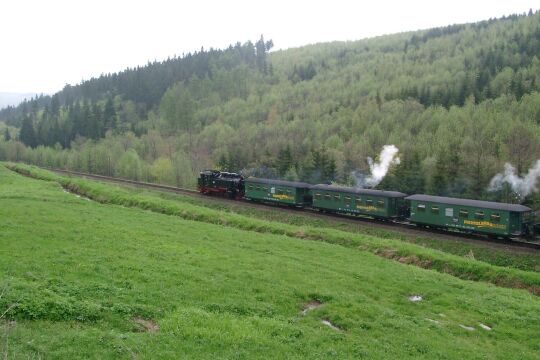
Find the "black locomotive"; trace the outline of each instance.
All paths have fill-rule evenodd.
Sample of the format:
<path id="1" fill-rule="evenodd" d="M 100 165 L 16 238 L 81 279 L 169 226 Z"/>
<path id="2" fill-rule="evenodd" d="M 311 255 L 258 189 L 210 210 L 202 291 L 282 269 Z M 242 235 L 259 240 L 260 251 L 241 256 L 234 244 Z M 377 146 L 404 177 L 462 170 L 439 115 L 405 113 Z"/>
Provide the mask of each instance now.
<path id="1" fill-rule="evenodd" d="M 206 170 L 201 172 L 198 181 L 198 190 L 200 193 L 207 194 L 216 193 L 225 195 L 233 199 L 238 199 L 244 196 L 244 180 L 242 176 L 236 173 L 224 172 L 213 170 Z"/>

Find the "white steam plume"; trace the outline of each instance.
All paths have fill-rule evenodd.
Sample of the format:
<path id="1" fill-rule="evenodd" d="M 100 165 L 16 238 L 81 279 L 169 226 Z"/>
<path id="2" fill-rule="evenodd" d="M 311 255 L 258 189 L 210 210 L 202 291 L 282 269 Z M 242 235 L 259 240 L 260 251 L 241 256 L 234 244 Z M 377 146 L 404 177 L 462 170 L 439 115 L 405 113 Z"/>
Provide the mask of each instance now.
<path id="1" fill-rule="evenodd" d="M 356 173 L 353 173 L 357 181 L 357 186 L 362 187 L 374 187 L 378 185 L 383 179 L 386 175 L 391 165 L 400 163 L 400 160 L 397 154 L 399 150 L 395 145 L 384 145 L 382 150 L 379 156 L 379 162 L 375 162 L 370 156 L 367 159 L 370 169 L 370 175 L 366 176 L 360 176 Z"/>
<path id="2" fill-rule="evenodd" d="M 490 182 L 488 191 L 497 191 L 502 189 L 504 183 L 508 183 L 511 187 L 513 191 L 517 193 L 522 199 L 531 193 L 539 190 L 537 186 L 540 178 L 540 160 L 537 160 L 535 164 L 522 179 L 515 172 L 515 168 L 507 162 L 504 167 L 505 168 L 504 173 L 500 173 L 494 176 Z"/>

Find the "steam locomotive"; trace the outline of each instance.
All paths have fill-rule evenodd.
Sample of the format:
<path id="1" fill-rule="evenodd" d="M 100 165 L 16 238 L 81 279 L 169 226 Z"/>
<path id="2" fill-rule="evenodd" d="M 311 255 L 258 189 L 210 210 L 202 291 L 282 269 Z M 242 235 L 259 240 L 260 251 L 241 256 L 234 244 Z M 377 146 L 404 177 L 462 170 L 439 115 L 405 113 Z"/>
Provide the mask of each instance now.
<path id="1" fill-rule="evenodd" d="M 233 199 L 238 199 L 243 197 L 244 193 L 244 180 L 242 176 L 236 173 L 222 172 L 215 170 L 206 170 L 201 172 L 200 172 L 198 180 L 198 192 L 205 194 L 221 194 Z"/>

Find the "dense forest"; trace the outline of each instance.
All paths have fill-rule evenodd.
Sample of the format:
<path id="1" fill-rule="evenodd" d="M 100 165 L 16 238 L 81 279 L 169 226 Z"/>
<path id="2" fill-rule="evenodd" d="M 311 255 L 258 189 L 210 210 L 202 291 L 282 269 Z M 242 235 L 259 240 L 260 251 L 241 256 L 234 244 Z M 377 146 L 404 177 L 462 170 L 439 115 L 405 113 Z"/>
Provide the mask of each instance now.
<path id="1" fill-rule="evenodd" d="M 392 144 L 399 148 L 400 163 L 393 166 L 378 188 L 399 190 L 408 193 L 422 193 L 507 201 L 520 201 L 538 207 L 540 199 L 537 193 L 522 199 L 508 186 L 494 192 L 488 191 L 490 180 L 510 162 L 523 177 L 540 157 L 540 11 L 474 23 L 378 37 L 359 41 L 326 43 L 272 52 L 273 42 L 262 37 L 256 42 L 238 43 L 225 49 L 204 50 L 89 80 L 74 86 L 68 86 L 53 96 L 42 96 L 0 111 L 0 158 L 42 165 L 193 187 L 199 169 L 219 168 L 246 174 L 312 182 L 331 182 L 354 185 L 358 174 L 369 174 L 368 157 L 376 158 L 384 145 Z"/>

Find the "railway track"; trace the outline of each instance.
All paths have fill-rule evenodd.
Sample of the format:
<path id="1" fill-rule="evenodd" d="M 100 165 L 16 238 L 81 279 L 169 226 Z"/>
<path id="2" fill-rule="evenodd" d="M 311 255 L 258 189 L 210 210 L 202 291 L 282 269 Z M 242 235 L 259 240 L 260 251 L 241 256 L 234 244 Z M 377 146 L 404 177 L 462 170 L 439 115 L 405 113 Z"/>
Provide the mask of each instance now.
<path id="1" fill-rule="evenodd" d="M 152 189 L 157 190 L 200 197 L 230 203 L 231 201 L 240 202 L 245 205 L 255 208 L 269 208 L 287 213 L 296 212 L 301 211 L 315 217 L 327 219 L 334 219 L 337 221 L 367 225 L 393 231 L 403 232 L 409 235 L 442 239 L 443 240 L 456 240 L 505 248 L 507 249 L 540 250 L 540 242 L 536 242 L 524 241 L 520 239 L 514 239 L 510 241 L 502 239 L 493 239 L 480 235 L 460 233 L 433 228 L 422 228 L 415 225 L 403 221 L 383 222 L 366 217 L 355 216 L 321 212 L 314 209 L 306 208 L 293 208 L 262 203 L 257 203 L 245 200 L 232 200 L 225 198 L 200 194 L 197 190 L 177 187 L 153 183 L 143 182 L 107 176 L 53 168 L 47 168 L 43 167 L 43 169 L 66 175 L 114 183 L 130 185 L 135 187 Z"/>
<path id="2" fill-rule="evenodd" d="M 180 188 L 167 185 L 158 184 L 154 183 L 142 182 L 126 179 L 112 177 L 108 176 L 85 173 L 67 170 L 50 168 L 42 167 L 43 169 L 54 172 L 62 174 L 73 175 L 84 178 L 93 179 L 116 183 L 129 184 L 134 186 L 141 187 L 164 190 L 169 192 L 182 193 L 193 195 L 200 195 L 199 191 L 192 189 Z"/>

